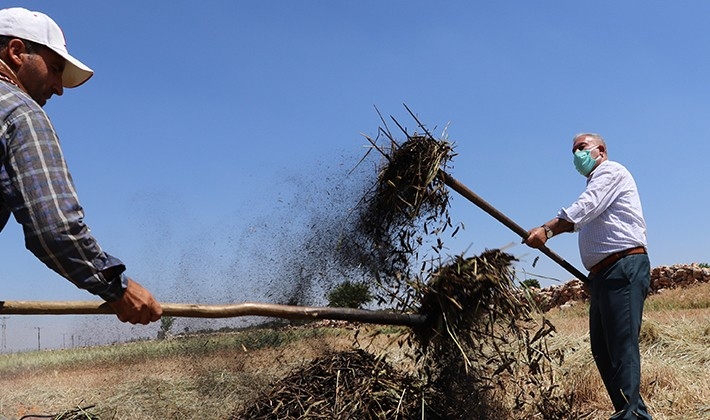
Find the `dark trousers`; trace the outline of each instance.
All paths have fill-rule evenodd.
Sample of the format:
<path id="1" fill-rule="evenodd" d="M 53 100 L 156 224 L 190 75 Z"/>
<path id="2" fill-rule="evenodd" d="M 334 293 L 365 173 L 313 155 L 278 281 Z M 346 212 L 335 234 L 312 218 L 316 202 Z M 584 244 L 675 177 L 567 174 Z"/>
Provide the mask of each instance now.
<path id="1" fill-rule="evenodd" d="M 652 419 L 639 392 L 641 368 L 640 363 L 639 337 L 644 303 L 650 287 L 650 265 L 648 256 L 644 254 L 626 256 L 604 271 L 590 277 L 590 338 L 592 354 L 603 381 L 616 412 L 610 419 Z"/>

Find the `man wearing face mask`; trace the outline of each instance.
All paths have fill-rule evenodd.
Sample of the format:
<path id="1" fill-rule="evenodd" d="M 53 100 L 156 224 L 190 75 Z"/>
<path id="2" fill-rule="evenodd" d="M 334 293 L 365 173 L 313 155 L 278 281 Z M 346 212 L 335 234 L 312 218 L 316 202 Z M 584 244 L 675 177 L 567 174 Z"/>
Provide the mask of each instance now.
<path id="1" fill-rule="evenodd" d="M 608 160 L 606 143 L 599 134 L 584 133 L 574 136 L 573 143 L 574 164 L 578 172 L 587 179 L 586 189 L 574 203 L 558 212 L 557 217 L 529 231 L 524 243 L 534 248 L 539 248 L 555 235 L 565 232 L 579 232 L 579 246 L 582 262 L 589 271 L 588 284 L 590 295 L 589 327 L 592 354 L 615 410 L 611 419 L 652 419 L 640 394 L 640 359 L 639 338 L 644 302 L 650 288 L 650 262 L 647 254 L 646 227 L 637 187 L 631 173 L 621 164 Z"/>

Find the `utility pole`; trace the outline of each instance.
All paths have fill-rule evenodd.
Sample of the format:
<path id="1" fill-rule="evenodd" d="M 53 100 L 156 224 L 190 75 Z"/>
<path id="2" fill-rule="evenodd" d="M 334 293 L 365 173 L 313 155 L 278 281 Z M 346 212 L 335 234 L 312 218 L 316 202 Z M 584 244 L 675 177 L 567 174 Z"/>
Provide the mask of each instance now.
<path id="1" fill-rule="evenodd" d="M 40 330 L 41 332 L 41 327 L 35 327 L 33 328 L 37 329 L 37 338 L 38 348 L 37 346 L 38 351 L 41 350 L 41 335 Z"/>

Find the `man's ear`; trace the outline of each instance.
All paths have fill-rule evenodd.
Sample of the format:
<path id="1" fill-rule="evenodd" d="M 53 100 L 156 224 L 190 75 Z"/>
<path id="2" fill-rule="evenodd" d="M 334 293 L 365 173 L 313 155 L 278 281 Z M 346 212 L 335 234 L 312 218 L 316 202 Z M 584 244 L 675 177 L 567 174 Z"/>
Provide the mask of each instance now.
<path id="1" fill-rule="evenodd" d="M 604 144 L 600 142 L 595 142 L 594 144 L 593 142 L 593 147 L 595 147 L 597 151 L 598 155 L 598 156 L 603 153 L 606 153 L 606 148 Z"/>
<path id="2" fill-rule="evenodd" d="M 25 44 L 22 40 L 16 38 L 9 41 L 7 45 L 7 57 L 9 62 L 6 63 L 15 71 L 21 66 L 24 60 L 21 54 L 27 54 L 27 50 Z"/>

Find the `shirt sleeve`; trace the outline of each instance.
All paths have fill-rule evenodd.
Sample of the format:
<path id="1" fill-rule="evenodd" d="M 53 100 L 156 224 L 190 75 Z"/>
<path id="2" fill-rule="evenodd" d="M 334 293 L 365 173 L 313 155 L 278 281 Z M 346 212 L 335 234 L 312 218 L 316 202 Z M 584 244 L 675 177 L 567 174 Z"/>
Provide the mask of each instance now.
<path id="1" fill-rule="evenodd" d="M 11 214 L 10 210 L 3 204 L 5 203 L 0 203 L 0 231 L 2 231 L 6 225 L 8 221 Z"/>
<path id="2" fill-rule="evenodd" d="M 71 176 L 67 168 L 55 131 L 43 110 L 31 107 L 16 114 L 5 123 L 2 139 L 5 149 L 4 161 L 0 171 L 0 192 L 5 203 L 23 228 L 26 248 L 50 268 L 79 287 L 110 301 L 118 299 L 122 296 L 127 280 L 124 274 L 125 266 L 121 261 L 103 251 L 84 222 L 84 212 L 79 202 Z"/>
<path id="3" fill-rule="evenodd" d="M 585 225 L 596 218 L 605 211 L 613 202 L 619 194 L 619 186 L 622 180 L 622 175 L 619 171 L 615 171 L 611 165 L 599 165 L 588 182 L 585 191 L 579 196 L 577 200 L 568 207 L 560 210 L 557 216 L 574 224 L 574 231 L 578 231 Z"/>

